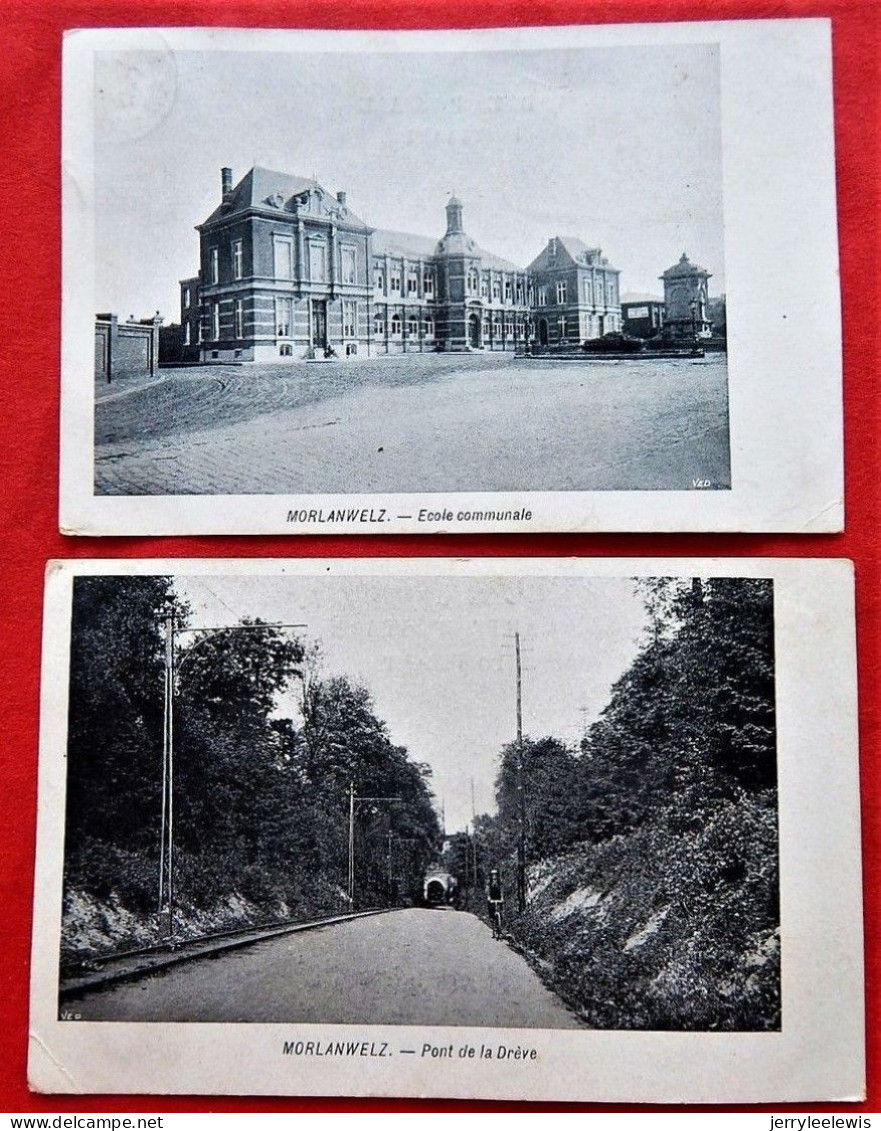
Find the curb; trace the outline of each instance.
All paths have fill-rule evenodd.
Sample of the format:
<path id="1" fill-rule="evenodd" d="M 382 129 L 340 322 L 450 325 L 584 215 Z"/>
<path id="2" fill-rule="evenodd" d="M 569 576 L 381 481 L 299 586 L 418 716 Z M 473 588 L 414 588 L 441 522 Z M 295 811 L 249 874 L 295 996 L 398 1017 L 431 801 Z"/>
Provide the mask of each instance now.
<path id="1" fill-rule="evenodd" d="M 99 972 L 59 982 L 58 995 L 60 999 L 82 991 L 100 988 L 117 983 L 136 979 L 171 966 L 237 949 L 280 936 L 337 924 L 361 918 L 390 913 L 402 908 L 384 908 L 337 916 L 330 918 L 268 929 L 261 933 L 243 938 L 224 939 L 185 953 L 156 954 L 150 962 L 115 971 Z M 180 945 L 198 945 L 198 939 Z M 110 957 L 104 961 L 114 960 Z"/>

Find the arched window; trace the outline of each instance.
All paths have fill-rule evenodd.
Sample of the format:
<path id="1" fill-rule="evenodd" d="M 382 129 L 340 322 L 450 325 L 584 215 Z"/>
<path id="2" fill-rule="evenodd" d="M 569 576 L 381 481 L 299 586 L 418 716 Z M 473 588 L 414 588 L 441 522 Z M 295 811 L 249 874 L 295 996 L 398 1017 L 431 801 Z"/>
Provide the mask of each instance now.
<path id="1" fill-rule="evenodd" d="M 385 319 L 383 311 L 376 311 L 374 315 L 374 332 L 376 336 L 383 336 L 385 332 Z"/>
<path id="2" fill-rule="evenodd" d="M 279 355 L 282 357 L 293 357 L 293 348 L 291 344 L 281 344 L 279 347 Z"/>
<path id="3" fill-rule="evenodd" d="M 470 268 L 467 274 L 467 289 L 469 294 L 476 294 L 478 290 L 478 273 L 474 268 Z"/>
<path id="4" fill-rule="evenodd" d="M 408 335 L 412 337 L 418 337 L 419 333 L 419 322 L 418 317 L 414 315 L 410 315 L 407 324 Z"/>
<path id="5" fill-rule="evenodd" d="M 401 336 L 402 330 L 402 322 L 400 314 L 394 313 L 391 319 L 391 335 L 397 337 Z"/>

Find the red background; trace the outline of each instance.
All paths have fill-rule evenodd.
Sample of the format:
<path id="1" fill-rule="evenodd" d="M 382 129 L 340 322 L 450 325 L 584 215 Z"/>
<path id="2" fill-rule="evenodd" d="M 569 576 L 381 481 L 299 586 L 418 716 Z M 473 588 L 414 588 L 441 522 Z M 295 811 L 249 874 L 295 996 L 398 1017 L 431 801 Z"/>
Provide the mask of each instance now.
<path id="1" fill-rule="evenodd" d="M 875 0 L 766 0 L 459 0 L 455 6 L 439 0 L 351 0 L 344 6 L 334 0 L 94 0 L 7 0 L 0 9 L 0 72 L 1 80 L 0 201 L 5 219 L 0 236 L 0 279 L 5 279 L 5 344 L 0 361 L 3 556 L 0 665 L 5 707 L 0 725 L 3 798 L 0 806 L 0 1102 L 4 1111 L 115 1111 L 528 1110 L 523 1104 L 275 1098 L 43 1097 L 29 1093 L 26 1078 L 29 953 L 33 878 L 42 582 L 46 559 L 57 557 L 528 555 L 719 555 L 848 557 L 856 561 L 866 914 L 869 1098 L 863 1105 L 809 1105 L 741 1110 L 879 1111 L 880 1094 L 878 1009 L 881 945 L 875 906 L 881 884 L 880 779 L 877 771 L 879 623 L 878 451 L 879 415 L 876 385 L 879 332 L 878 194 L 879 160 L 879 8 Z M 67 538 L 58 533 L 57 512 L 60 261 L 60 46 L 63 29 L 84 26 L 205 25 L 275 27 L 420 28 L 830 16 L 833 26 L 836 151 L 844 327 L 847 530 L 835 536 L 684 535 L 359 537 Z M 638 1110 L 561 1104 L 560 1110 Z"/>

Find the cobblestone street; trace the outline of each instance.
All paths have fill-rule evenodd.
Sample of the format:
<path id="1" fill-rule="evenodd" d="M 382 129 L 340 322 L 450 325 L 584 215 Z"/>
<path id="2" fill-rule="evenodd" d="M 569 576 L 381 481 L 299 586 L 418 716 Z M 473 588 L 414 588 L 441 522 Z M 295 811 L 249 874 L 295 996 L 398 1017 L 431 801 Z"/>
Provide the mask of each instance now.
<path id="1" fill-rule="evenodd" d="M 161 383 L 96 404 L 95 493 L 106 495 L 211 494 L 305 494 L 358 492 L 691 489 L 697 480 L 716 488 L 729 487 L 726 358 L 571 363 L 517 360 L 501 355 L 432 355 L 331 363 L 165 370 Z"/>

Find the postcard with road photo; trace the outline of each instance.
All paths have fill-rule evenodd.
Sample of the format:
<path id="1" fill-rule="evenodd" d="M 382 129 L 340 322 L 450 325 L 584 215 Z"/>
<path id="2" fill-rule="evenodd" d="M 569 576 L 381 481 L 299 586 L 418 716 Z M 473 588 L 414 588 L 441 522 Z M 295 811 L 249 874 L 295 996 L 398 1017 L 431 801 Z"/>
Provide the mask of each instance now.
<path id="1" fill-rule="evenodd" d="M 29 1080 L 37 1091 L 441 1096 L 636 1102 L 740 1102 L 858 1099 L 863 1091 L 863 983 L 852 566 L 840 561 L 562 559 L 257 561 L 83 561 L 51 564 L 47 573 Z"/>
<path id="2" fill-rule="evenodd" d="M 122 534 L 628 530 L 832 531 L 842 528 L 841 368 L 829 22 L 822 19 L 411 33 L 148 29 L 81 30 L 65 36 L 63 92 L 64 283 L 61 526 L 66 533 Z"/>

